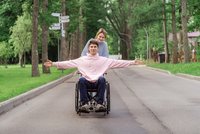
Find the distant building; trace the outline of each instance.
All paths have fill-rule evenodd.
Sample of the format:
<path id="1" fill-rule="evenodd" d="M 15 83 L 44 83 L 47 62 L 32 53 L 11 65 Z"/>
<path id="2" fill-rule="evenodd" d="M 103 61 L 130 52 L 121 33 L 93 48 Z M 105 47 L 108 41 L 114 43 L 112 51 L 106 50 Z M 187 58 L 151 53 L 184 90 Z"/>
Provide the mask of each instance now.
<path id="1" fill-rule="evenodd" d="M 193 46 L 199 45 L 198 44 L 200 41 L 200 39 L 197 38 L 200 37 L 200 31 L 195 31 L 197 32 L 188 32 L 188 39 L 190 47 Z M 180 44 L 181 41 L 181 35 L 179 31 L 177 34 L 177 38 L 180 46 L 181 42 Z M 168 37 L 168 41 L 173 41 L 173 34 L 171 33 L 169 33 Z"/>

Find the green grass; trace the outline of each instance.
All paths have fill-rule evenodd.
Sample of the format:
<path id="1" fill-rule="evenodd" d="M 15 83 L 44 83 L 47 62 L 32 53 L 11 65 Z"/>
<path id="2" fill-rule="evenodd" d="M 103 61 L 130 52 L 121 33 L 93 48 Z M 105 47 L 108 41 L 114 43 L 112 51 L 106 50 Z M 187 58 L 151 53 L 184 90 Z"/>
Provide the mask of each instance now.
<path id="1" fill-rule="evenodd" d="M 196 76 L 200 76 L 200 63 L 198 62 L 194 63 L 186 63 L 172 64 L 168 63 L 170 64 L 164 63 L 160 64 L 158 63 L 154 63 L 148 64 L 148 66 L 161 69 L 170 71 L 170 72 L 174 74 L 179 73 L 188 74 Z"/>
<path id="2" fill-rule="evenodd" d="M 51 68 L 51 74 L 42 74 L 40 70 L 40 77 L 31 77 L 31 66 L 29 65 L 24 68 L 20 68 L 19 65 L 14 65 L 12 66 L 8 66 L 8 68 L 6 68 L 2 66 L 0 66 L 0 102 L 1 102 L 16 96 L 32 89 L 40 86 L 49 82 L 57 79 L 70 73 L 74 71 L 76 69 L 68 69 L 63 71 L 63 74 L 61 70 L 57 70 L 56 68 Z M 41 70 L 41 65 L 40 68 Z"/>

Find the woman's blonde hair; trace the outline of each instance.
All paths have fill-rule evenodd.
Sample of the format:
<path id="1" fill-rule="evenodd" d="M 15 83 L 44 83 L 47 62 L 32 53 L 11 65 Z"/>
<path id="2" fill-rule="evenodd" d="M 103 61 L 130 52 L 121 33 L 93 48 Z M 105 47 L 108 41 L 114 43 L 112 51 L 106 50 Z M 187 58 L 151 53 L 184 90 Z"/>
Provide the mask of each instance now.
<path id="1" fill-rule="evenodd" d="M 96 34 L 95 39 L 96 39 L 99 34 L 101 33 L 105 34 L 104 35 L 106 39 L 107 34 L 106 30 L 104 28 L 100 28 Z"/>

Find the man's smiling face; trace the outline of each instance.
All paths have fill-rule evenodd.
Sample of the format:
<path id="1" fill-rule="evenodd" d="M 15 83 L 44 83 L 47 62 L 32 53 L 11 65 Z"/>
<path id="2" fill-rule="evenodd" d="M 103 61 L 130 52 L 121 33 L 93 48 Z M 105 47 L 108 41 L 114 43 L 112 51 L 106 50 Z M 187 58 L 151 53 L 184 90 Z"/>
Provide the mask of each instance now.
<path id="1" fill-rule="evenodd" d="M 96 55 L 98 51 L 98 48 L 97 44 L 90 44 L 89 49 L 89 53 L 92 55 Z"/>

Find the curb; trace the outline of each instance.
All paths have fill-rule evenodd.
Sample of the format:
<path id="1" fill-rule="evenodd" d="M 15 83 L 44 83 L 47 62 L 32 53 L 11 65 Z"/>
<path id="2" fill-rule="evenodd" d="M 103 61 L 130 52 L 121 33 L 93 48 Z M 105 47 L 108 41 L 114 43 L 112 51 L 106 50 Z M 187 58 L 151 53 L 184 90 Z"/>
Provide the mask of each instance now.
<path id="1" fill-rule="evenodd" d="M 196 80 L 200 81 L 200 77 L 198 76 L 189 75 L 187 74 L 177 73 L 176 76 L 182 77 L 194 80 Z"/>
<path id="2" fill-rule="evenodd" d="M 6 112 L 7 112 L 12 109 L 28 100 L 29 100 L 37 96 L 54 87 L 57 86 L 57 85 L 62 83 L 66 80 L 72 77 L 76 73 L 72 73 L 68 75 L 60 78 L 54 81 L 48 83 L 39 87 L 33 89 L 20 95 L 10 99 L 6 101 L 1 102 L 0 105 L 0 115 Z"/>
<path id="3" fill-rule="evenodd" d="M 161 72 L 168 74 L 172 75 L 170 74 L 173 74 L 169 71 L 168 71 L 161 69 L 151 67 L 147 66 L 146 67 L 152 70 L 158 71 Z"/>

